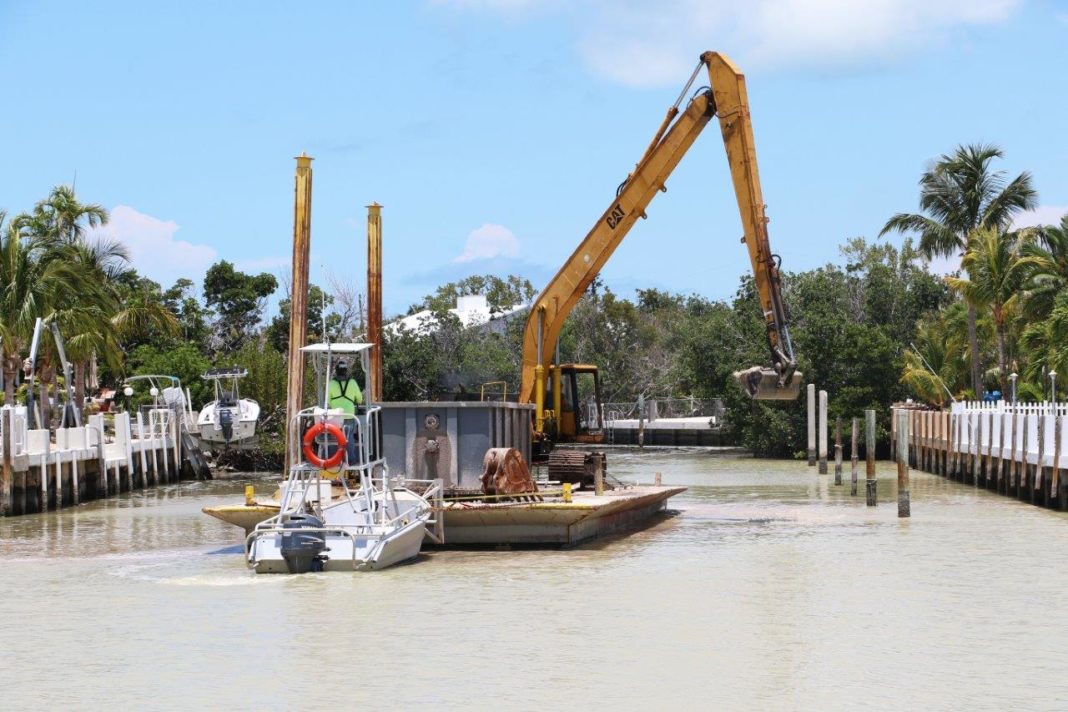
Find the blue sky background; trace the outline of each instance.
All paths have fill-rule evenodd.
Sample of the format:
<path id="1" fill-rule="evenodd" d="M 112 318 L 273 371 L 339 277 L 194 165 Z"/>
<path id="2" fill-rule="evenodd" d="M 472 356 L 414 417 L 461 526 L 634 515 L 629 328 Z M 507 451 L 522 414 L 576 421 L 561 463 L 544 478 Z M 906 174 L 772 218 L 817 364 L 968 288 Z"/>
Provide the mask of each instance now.
<path id="1" fill-rule="evenodd" d="M 1068 210 L 1068 4 L 1051 0 L 797 0 L 617 2 L 545 0 L 434 0 L 404 3 L 149 3 L 0 3 L 0 140 L 5 169 L 0 180 L 0 209 L 27 210 L 55 184 L 77 179 L 78 195 L 114 211 L 110 233 L 130 243 L 138 269 L 167 285 L 180 276 L 199 277 L 215 259 L 231 259 L 244 269 L 286 273 L 292 232 L 293 157 L 305 150 L 314 157 L 313 281 L 334 277 L 363 283 L 365 204 L 383 203 L 386 311 L 397 313 L 444 281 L 479 272 L 522 273 L 541 287 L 604 210 L 705 48 L 727 52 L 746 72 L 772 241 L 789 271 L 811 268 L 837 259 L 839 245 L 852 236 L 874 237 L 891 213 L 916 209 L 918 176 L 929 161 L 961 142 L 994 141 L 1007 152 L 1006 171 L 1032 170 L 1042 206 L 1029 220 L 1051 222 Z M 727 298 L 748 266 L 721 141 L 714 126 L 698 142 L 605 270 L 607 284 L 628 295 L 640 285 Z"/>

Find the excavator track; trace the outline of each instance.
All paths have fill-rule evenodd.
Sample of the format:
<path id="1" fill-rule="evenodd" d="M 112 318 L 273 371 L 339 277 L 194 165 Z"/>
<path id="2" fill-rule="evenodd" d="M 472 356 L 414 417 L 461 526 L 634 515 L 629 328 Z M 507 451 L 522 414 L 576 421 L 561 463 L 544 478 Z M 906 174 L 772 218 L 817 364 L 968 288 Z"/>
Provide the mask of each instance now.
<path id="1" fill-rule="evenodd" d="M 595 470 L 598 456 L 605 464 L 605 472 L 607 472 L 606 459 L 603 453 L 589 451 L 568 449 L 554 449 L 550 454 L 548 460 L 548 471 L 549 479 L 554 481 L 567 482 L 577 485 L 592 486 L 594 482 Z"/>

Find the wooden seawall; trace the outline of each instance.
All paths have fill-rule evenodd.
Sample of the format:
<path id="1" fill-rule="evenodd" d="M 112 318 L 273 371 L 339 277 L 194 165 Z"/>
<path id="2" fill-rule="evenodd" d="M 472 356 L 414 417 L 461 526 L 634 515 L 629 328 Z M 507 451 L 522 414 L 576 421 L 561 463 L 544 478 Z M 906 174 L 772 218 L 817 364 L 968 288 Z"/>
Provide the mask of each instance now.
<path id="1" fill-rule="evenodd" d="M 146 487 L 178 481 L 187 476 L 195 476 L 190 467 L 183 467 L 182 446 L 176 414 L 169 410 L 153 409 L 146 413 L 117 413 L 108 427 L 102 414 L 91 416 L 85 426 L 50 430 L 28 428 L 25 408 L 4 406 L 0 411 L 0 455 L 2 462 L 0 473 L 0 516 L 28 514 L 65 507 Z"/>
<path id="2" fill-rule="evenodd" d="M 985 488 L 1038 505 L 1068 511 L 1068 449 L 1065 434 L 1068 404 L 1044 402 L 1011 404 L 998 402 L 956 402 L 948 412 L 895 408 L 893 413 L 906 412 L 909 420 L 909 463 L 911 467 L 967 484 Z M 891 445 L 896 453 L 897 433 L 896 418 L 892 418 Z"/>

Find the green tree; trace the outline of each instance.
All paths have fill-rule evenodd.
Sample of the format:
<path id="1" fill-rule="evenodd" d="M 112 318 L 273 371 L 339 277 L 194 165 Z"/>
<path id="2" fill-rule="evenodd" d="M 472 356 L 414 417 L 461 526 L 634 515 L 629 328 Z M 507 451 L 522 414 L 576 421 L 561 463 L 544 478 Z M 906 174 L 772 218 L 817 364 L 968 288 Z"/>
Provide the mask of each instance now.
<path id="1" fill-rule="evenodd" d="M 88 306 L 93 305 L 98 288 L 77 263 L 65 258 L 54 234 L 40 232 L 41 223 L 23 214 L 4 225 L 0 222 L 0 343 L 5 381 L 5 402 L 13 402 L 15 377 L 38 318 L 49 318 L 67 305 L 81 301 Z"/>
<path id="2" fill-rule="evenodd" d="M 262 317 L 263 303 L 277 288 L 277 279 L 269 273 L 250 275 L 236 270 L 231 262 L 223 260 L 211 266 L 206 273 L 203 285 L 206 305 L 215 311 L 217 318 L 213 327 L 212 344 L 216 351 L 230 351 L 238 349 L 251 336 Z"/>
<path id="3" fill-rule="evenodd" d="M 434 294 L 428 295 L 419 303 L 410 307 L 409 314 L 425 309 L 433 311 L 446 311 L 455 307 L 458 297 L 470 295 L 485 295 L 491 312 L 496 315 L 517 305 L 530 303 L 536 293 L 530 281 L 514 275 L 509 275 L 503 279 L 494 275 L 472 275 L 461 280 L 448 283 L 437 288 Z"/>
<path id="4" fill-rule="evenodd" d="M 1068 213 L 1061 220 L 1059 226 L 1043 226 L 1034 232 L 1035 240 L 1023 245 L 1022 252 L 1031 259 L 1024 297 L 1023 310 L 1026 317 L 1031 321 L 1041 321 L 1048 317 L 1052 311 L 1056 296 L 1068 286 Z"/>
<path id="5" fill-rule="evenodd" d="M 59 185 L 53 188 L 49 196 L 36 205 L 31 216 L 32 220 L 37 223 L 36 232 L 55 238 L 65 244 L 71 245 L 84 242 L 86 229 L 106 225 L 109 219 L 107 211 L 99 205 L 81 203 L 77 198 L 72 186 Z"/>
<path id="6" fill-rule="evenodd" d="M 963 295 L 970 309 L 990 309 L 994 325 L 997 345 L 999 377 L 1002 393 L 1006 393 L 1006 381 L 1008 374 L 1008 354 L 1006 340 L 1006 323 L 1017 304 L 1027 269 L 1034 263 L 1036 259 L 1020 256 L 1021 248 L 1025 238 L 1017 233 L 1003 234 L 996 228 L 980 228 L 972 233 L 969 246 L 962 260 L 962 265 L 970 278 L 947 277 L 947 282 Z"/>
<path id="7" fill-rule="evenodd" d="M 212 387 L 200 377 L 211 367 L 211 362 L 194 344 L 179 344 L 171 348 L 159 348 L 153 345 L 146 344 L 137 347 L 129 356 L 127 366 L 131 375 L 156 375 L 175 376 L 180 379 L 183 386 L 189 388 L 194 409 L 213 399 Z"/>
<path id="8" fill-rule="evenodd" d="M 179 278 L 170 288 L 163 292 L 161 299 L 163 306 L 176 316 L 178 324 L 178 333 L 183 340 L 196 344 L 203 349 L 207 350 L 210 331 L 208 323 L 213 314 L 209 309 L 205 308 L 196 296 L 194 290 L 195 285 L 193 281 L 187 278 Z"/>
<path id="9" fill-rule="evenodd" d="M 316 284 L 309 285 L 306 308 L 307 343 L 321 342 L 325 339 L 324 326 L 336 326 L 336 319 L 331 324 L 330 314 L 325 313 L 324 309 L 333 305 L 334 299 L 331 295 L 327 294 Z M 266 330 L 267 341 L 278 353 L 288 353 L 290 323 L 291 299 L 287 299 L 279 301 L 279 314 L 273 318 Z M 324 313 L 326 317 L 324 323 Z"/>
<path id="10" fill-rule="evenodd" d="M 945 154 L 920 178 L 920 214 L 900 213 L 889 219 L 879 235 L 894 231 L 919 234 L 919 248 L 926 256 L 964 256 L 973 232 L 981 228 L 1008 229 L 1014 216 L 1023 210 L 1034 208 L 1037 203 L 1037 194 L 1032 186 L 1030 173 L 1024 172 L 1006 183 L 1004 172 L 991 170 L 992 161 L 1003 156 L 1001 149 L 991 145 L 973 144 L 960 146 L 951 154 Z M 971 359 L 971 387 L 980 399 L 983 393 L 981 354 L 979 348 L 975 306 L 968 306 L 968 331 Z"/>

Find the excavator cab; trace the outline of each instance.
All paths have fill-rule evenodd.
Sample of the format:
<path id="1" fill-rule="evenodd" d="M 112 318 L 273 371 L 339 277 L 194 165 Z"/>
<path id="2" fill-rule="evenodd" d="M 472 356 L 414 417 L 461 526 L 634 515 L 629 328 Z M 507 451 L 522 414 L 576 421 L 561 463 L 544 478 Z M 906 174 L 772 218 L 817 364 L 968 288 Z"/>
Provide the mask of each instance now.
<path id="1" fill-rule="evenodd" d="M 550 366 L 545 402 L 551 404 L 553 416 L 549 423 L 549 436 L 556 443 L 574 442 L 595 444 L 604 443 L 603 413 L 597 365 L 568 363 Z"/>

